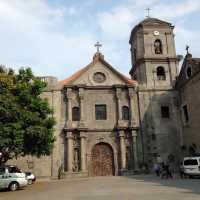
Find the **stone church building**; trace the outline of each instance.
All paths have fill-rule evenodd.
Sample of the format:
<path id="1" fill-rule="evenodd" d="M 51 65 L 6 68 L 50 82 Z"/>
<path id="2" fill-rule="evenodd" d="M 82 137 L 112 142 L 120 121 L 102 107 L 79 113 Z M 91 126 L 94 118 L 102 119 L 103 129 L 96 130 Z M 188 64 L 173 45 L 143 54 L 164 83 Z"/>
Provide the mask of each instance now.
<path id="1" fill-rule="evenodd" d="M 41 77 L 48 84 L 42 96 L 43 98 L 47 99 L 54 110 L 54 116 L 56 120 L 55 132 L 56 140 L 53 152 L 51 156 L 39 158 L 31 157 L 20 158 L 16 161 L 11 161 L 23 169 L 34 171 L 38 176 L 51 177 L 58 177 L 58 171 L 62 171 L 65 177 L 80 176 L 95 176 L 126 175 L 135 173 L 145 167 L 151 169 L 154 162 L 169 162 L 176 166 L 180 160 L 180 156 L 181 152 L 180 148 L 182 137 L 182 124 L 180 115 L 179 98 L 179 90 L 176 86 L 176 79 L 178 75 L 178 68 L 179 58 L 176 54 L 174 36 L 173 32 L 174 28 L 170 23 L 153 18 L 146 18 L 132 29 L 129 42 L 131 49 L 132 68 L 130 66 L 130 79 L 123 75 L 107 62 L 103 54 L 98 51 L 94 54 L 91 63 L 63 81 L 59 81 L 53 77 Z"/>

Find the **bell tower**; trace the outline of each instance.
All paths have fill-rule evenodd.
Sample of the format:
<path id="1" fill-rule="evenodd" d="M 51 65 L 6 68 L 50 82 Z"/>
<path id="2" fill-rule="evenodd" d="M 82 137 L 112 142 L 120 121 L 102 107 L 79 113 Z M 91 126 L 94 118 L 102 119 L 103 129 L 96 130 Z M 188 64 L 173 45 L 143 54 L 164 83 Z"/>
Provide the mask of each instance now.
<path id="1" fill-rule="evenodd" d="M 174 37 L 173 31 L 174 27 L 170 23 L 153 18 L 148 17 L 133 28 L 129 42 L 131 46 L 132 69 L 131 69 L 130 73 L 133 79 L 137 80 L 141 88 L 152 89 L 173 88 L 177 74 L 177 68 L 178 60 L 176 55 Z"/>
<path id="2" fill-rule="evenodd" d="M 133 79 L 138 81 L 138 99 L 139 105 L 138 105 L 140 117 L 140 140 L 141 146 L 140 150 L 142 157 L 142 161 L 150 167 L 152 167 L 153 163 L 160 161 L 178 163 L 179 147 L 176 141 L 180 141 L 180 125 L 179 112 L 177 104 L 178 100 L 178 92 L 175 88 L 175 82 L 178 71 L 177 68 L 179 60 L 176 54 L 174 36 L 173 32 L 174 28 L 170 23 L 154 18 L 147 17 L 147 18 L 134 27 L 131 33 L 129 42 L 131 46 L 131 51 L 132 67 L 130 71 L 130 74 Z"/>

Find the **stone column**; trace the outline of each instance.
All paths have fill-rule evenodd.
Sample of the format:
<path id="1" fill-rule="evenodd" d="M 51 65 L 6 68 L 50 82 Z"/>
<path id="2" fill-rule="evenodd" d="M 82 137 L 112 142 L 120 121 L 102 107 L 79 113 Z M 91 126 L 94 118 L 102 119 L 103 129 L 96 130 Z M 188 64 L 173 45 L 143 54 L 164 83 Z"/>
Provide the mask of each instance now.
<path id="1" fill-rule="evenodd" d="M 134 88 L 129 88 L 129 96 L 130 112 L 130 126 L 132 127 L 136 126 L 136 122 L 137 116 L 138 114 L 136 110 L 137 100 L 135 99 L 137 96 L 136 91 L 135 93 Z"/>
<path id="2" fill-rule="evenodd" d="M 132 130 L 132 137 L 133 149 L 134 163 L 134 170 L 138 170 L 139 169 L 138 164 L 138 158 L 137 143 L 137 131 L 136 130 Z"/>
<path id="3" fill-rule="evenodd" d="M 72 121 L 72 101 L 71 103 L 72 99 L 72 90 L 73 89 L 69 88 L 67 90 L 67 96 L 66 94 L 67 100 L 67 114 L 68 112 L 67 125 L 69 127 L 71 127 Z"/>
<path id="4" fill-rule="evenodd" d="M 81 171 L 86 171 L 86 137 L 84 133 L 85 132 L 81 132 L 80 134 L 81 146 Z"/>
<path id="5" fill-rule="evenodd" d="M 121 157 L 121 170 L 125 170 L 126 168 L 126 149 L 125 140 L 125 136 L 124 131 L 120 131 L 119 133 L 120 141 L 120 151 L 121 155 L 120 153 Z"/>
<path id="6" fill-rule="evenodd" d="M 129 88 L 129 93 L 130 107 L 131 121 L 134 121 L 134 94 L 135 94 L 133 90 L 133 88 Z"/>
<path id="7" fill-rule="evenodd" d="M 84 127 L 84 88 L 79 88 L 79 93 L 80 107 L 80 126 L 83 127 Z"/>
<path id="8" fill-rule="evenodd" d="M 121 102 L 121 88 L 116 88 L 116 98 L 117 102 L 118 116 L 118 124 L 120 124 L 121 119 L 122 121 L 122 117 Z"/>
<path id="9" fill-rule="evenodd" d="M 72 172 L 73 170 L 73 152 L 74 154 L 73 149 L 73 139 L 72 132 L 67 132 L 67 137 L 66 135 L 67 141 L 67 168 L 68 172 Z"/>

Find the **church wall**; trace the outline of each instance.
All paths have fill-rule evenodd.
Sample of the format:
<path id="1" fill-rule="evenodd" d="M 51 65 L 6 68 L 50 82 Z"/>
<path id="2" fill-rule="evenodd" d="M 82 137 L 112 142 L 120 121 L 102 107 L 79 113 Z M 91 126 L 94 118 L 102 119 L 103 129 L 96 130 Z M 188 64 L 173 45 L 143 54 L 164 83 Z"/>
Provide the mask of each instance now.
<path id="1" fill-rule="evenodd" d="M 84 107 L 85 119 L 87 126 L 91 129 L 113 129 L 113 128 L 116 124 L 117 115 L 116 110 L 117 108 L 115 96 L 115 91 L 109 90 L 88 90 L 86 91 L 85 92 Z M 107 119 L 105 120 L 96 120 L 95 117 L 95 105 L 98 104 L 106 104 L 107 114 Z"/>
<path id="2" fill-rule="evenodd" d="M 188 155 L 189 151 L 189 147 L 193 147 L 195 151 L 199 153 L 200 151 L 200 136 L 199 132 L 200 128 L 199 118 L 200 114 L 200 109 L 199 105 L 200 99 L 200 92 L 199 94 L 200 88 L 200 72 L 193 77 L 180 89 L 180 93 L 181 105 L 180 104 L 182 122 L 183 132 L 183 145 L 187 148 L 182 150 L 183 155 Z M 187 123 L 185 120 L 183 109 L 183 105 L 187 105 L 189 119 Z"/>
<path id="3" fill-rule="evenodd" d="M 139 102 L 141 118 L 142 128 L 142 132 L 144 141 L 144 145 L 145 161 L 150 167 L 152 164 L 152 162 L 156 162 L 157 155 L 160 155 L 163 161 L 167 161 L 170 154 L 172 154 L 175 158 L 176 162 L 178 162 L 179 158 L 178 152 L 180 151 L 180 146 L 177 145 L 177 140 L 178 142 L 180 138 L 179 131 L 179 127 L 180 123 L 178 120 L 178 109 L 172 100 L 176 97 L 177 93 L 172 91 L 139 91 Z M 161 106 L 169 106 L 170 118 L 162 118 L 161 113 Z"/>

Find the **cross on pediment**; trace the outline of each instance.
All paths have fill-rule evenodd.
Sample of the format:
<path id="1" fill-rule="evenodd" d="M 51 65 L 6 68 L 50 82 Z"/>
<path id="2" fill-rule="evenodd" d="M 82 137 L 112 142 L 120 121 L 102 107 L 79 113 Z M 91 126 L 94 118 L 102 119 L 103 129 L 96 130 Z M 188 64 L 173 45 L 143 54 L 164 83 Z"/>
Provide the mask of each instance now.
<path id="1" fill-rule="evenodd" d="M 152 9 L 149 8 L 144 9 L 147 11 L 147 16 L 145 17 L 149 18 L 150 16 L 150 10 Z"/>
<path id="2" fill-rule="evenodd" d="M 98 54 L 100 51 L 100 47 L 102 47 L 102 44 L 101 44 L 98 42 L 94 45 L 97 49 Z"/>

